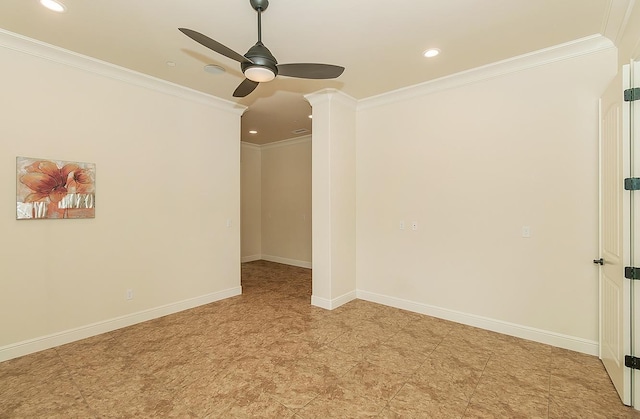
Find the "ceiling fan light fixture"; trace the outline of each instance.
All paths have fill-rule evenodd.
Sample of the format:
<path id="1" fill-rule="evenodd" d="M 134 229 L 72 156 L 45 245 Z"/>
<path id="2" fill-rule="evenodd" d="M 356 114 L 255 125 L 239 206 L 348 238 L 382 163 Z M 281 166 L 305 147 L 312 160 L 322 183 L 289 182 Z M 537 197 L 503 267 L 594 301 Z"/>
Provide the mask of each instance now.
<path id="1" fill-rule="evenodd" d="M 59 1 L 51 0 L 40 0 L 40 4 L 47 8 L 47 9 L 51 10 L 55 12 L 61 13 L 66 11 L 66 7 L 61 3 Z"/>
<path id="2" fill-rule="evenodd" d="M 269 82 L 275 78 L 275 73 L 270 69 L 266 67 L 260 66 L 252 66 L 248 68 L 244 71 L 245 77 L 250 80 L 256 82 Z"/>

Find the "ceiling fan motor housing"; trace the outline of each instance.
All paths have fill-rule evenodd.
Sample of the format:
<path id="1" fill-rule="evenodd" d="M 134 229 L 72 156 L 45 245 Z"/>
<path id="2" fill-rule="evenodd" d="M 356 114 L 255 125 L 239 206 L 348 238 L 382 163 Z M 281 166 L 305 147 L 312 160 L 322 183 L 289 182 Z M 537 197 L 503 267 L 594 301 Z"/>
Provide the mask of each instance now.
<path id="1" fill-rule="evenodd" d="M 253 45 L 245 55 L 251 62 L 246 61 L 241 63 L 241 68 L 244 73 L 249 68 L 257 66 L 265 67 L 272 71 L 276 75 L 278 74 L 277 61 L 266 46 L 264 46 L 261 42 L 257 42 L 254 46 Z"/>

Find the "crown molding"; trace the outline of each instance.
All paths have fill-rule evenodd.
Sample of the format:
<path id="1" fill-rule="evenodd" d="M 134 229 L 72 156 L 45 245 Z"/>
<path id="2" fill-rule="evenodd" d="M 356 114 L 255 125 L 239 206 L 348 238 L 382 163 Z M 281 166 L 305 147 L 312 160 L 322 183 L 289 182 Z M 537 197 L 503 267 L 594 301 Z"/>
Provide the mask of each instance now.
<path id="1" fill-rule="evenodd" d="M 511 58 L 415 85 L 363 99 L 358 102 L 358 111 L 419 97 L 454 88 L 533 68 L 540 66 L 602 51 L 615 48 L 611 40 L 601 35 L 597 34 Z"/>
<path id="2" fill-rule="evenodd" d="M 311 142 L 312 136 L 310 135 L 305 135 L 305 136 L 288 139 L 269 143 L 263 144 L 256 144 L 244 142 L 241 142 L 241 145 L 251 148 L 259 149 L 261 150 L 281 147 L 294 145 L 304 143 Z"/>
<path id="3" fill-rule="evenodd" d="M 1 29 L 0 30 L 0 47 L 26 54 L 113 79 L 166 94 L 202 104 L 239 115 L 243 114 L 247 107 L 192 89 L 106 62 L 33 39 Z"/>
<path id="4" fill-rule="evenodd" d="M 358 100 L 350 96 L 343 92 L 333 88 L 328 88 L 319 91 L 304 95 L 304 98 L 310 103 L 312 107 L 325 102 L 330 102 L 335 101 L 351 107 L 356 108 L 358 104 Z"/>
<path id="5" fill-rule="evenodd" d="M 635 4 L 635 0 L 610 0 L 608 9 L 605 17 L 602 23 L 601 34 L 611 40 L 618 47 Z"/>
<path id="6" fill-rule="evenodd" d="M 311 142 L 312 136 L 310 135 L 305 135 L 305 136 L 288 139 L 269 143 L 261 145 L 262 150 L 266 149 L 275 148 L 294 145 L 298 144 Z"/>
<path id="7" fill-rule="evenodd" d="M 241 146 L 244 147 L 257 150 L 261 149 L 261 145 L 257 144 L 250 143 L 243 141 L 241 141 Z"/>

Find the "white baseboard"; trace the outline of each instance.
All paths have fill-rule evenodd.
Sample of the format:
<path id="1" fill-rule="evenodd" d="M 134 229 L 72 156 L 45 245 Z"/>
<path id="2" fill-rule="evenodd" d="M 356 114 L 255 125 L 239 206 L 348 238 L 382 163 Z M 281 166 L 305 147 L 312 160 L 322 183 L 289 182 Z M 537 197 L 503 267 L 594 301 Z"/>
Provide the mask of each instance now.
<path id="1" fill-rule="evenodd" d="M 258 254 L 259 255 L 255 255 L 245 256 L 241 257 L 241 263 L 251 262 L 259 260 L 263 259 L 262 258 L 262 256 Z"/>
<path id="2" fill-rule="evenodd" d="M 242 294 L 241 286 L 181 301 L 107 320 L 56 333 L 0 347 L 0 362 L 48 349 L 129 326 L 217 301 Z"/>
<path id="3" fill-rule="evenodd" d="M 356 291 L 353 291 L 331 300 L 320 297 L 314 296 L 312 294 L 311 301 L 311 305 L 315 306 L 329 310 L 332 310 L 357 298 Z"/>
<path id="4" fill-rule="evenodd" d="M 280 257 L 276 256 L 262 254 L 261 259 L 263 260 L 295 266 L 305 268 L 312 269 L 312 263 L 307 261 L 303 261 L 285 258 Z"/>
<path id="5" fill-rule="evenodd" d="M 493 319 L 429 305 L 360 290 L 356 293 L 358 299 L 369 301 L 443 319 L 500 333 L 562 348 L 591 355 L 598 356 L 599 352 L 598 342 L 576 337 Z"/>

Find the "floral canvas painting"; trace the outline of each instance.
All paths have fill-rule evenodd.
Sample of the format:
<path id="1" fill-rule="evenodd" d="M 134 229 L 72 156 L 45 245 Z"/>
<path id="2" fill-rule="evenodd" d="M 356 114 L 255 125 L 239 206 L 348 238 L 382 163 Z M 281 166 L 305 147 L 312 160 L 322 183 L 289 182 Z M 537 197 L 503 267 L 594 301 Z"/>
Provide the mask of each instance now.
<path id="1" fill-rule="evenodd" d="M 30 158 L 22 157 L 17 157 L 16 163 L 17 173 L 17 219 L 32 219 L 95 218 L 95 164 Z"/>

